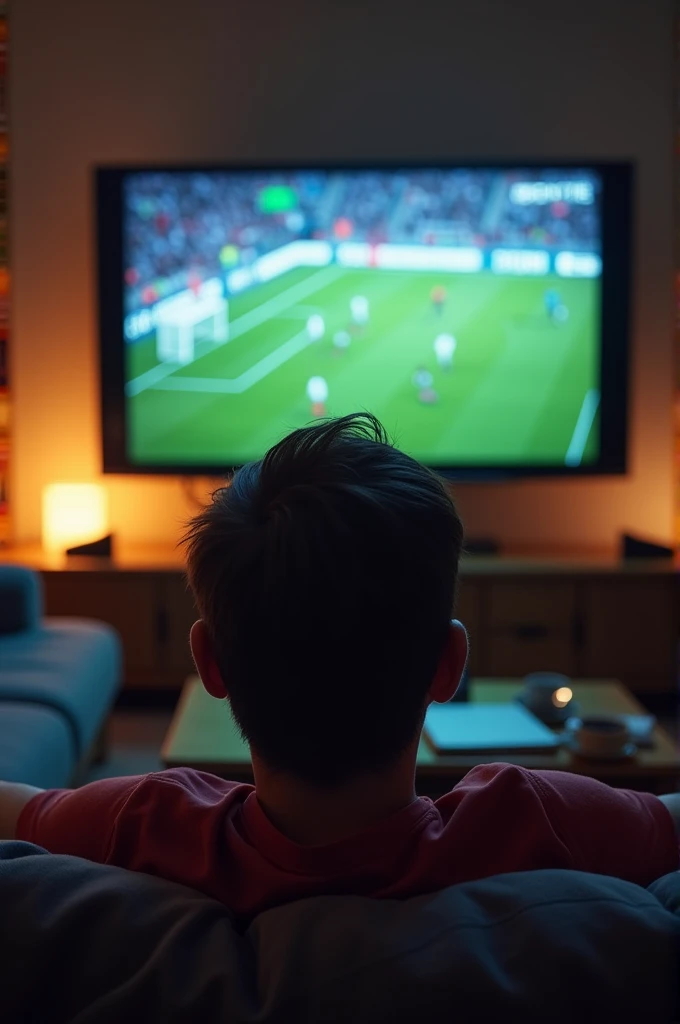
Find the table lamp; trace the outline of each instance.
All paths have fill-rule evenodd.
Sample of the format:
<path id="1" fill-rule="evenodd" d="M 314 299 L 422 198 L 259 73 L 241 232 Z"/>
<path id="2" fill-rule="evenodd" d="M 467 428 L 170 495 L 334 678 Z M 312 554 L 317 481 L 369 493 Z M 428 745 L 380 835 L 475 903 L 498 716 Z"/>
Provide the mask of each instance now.
<path id="1" fill-rule="evenodd" d="M 551 726 L 562 724 L 577 713 L 578 706 L 574 697 L 570 678 L 560 673 L 548 672 L 534 672 L 524 678 L 524 689 L 516 698 L 546 725 Z"/>
<path id="2" fill-rule="evenodd" d="M 44 549 L 49 552 L 64 552 L 69 555 L 111 556 L 112 538 L 107 532 L 108 519 L 107 496 L 104 486 L 93 484 L 53 483 L 44 488 L 42 498 L 42 541 Z"/>

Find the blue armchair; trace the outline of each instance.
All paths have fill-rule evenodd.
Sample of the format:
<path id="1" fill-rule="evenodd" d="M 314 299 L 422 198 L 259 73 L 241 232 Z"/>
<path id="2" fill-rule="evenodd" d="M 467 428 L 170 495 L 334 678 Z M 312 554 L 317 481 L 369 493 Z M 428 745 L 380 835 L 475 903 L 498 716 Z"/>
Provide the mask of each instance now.
<path id="1" fill-rule="evenodd" d="M 28 568 L 8 564 L 0 566 L 0 779 L 26 783 L 46 788 L 65 786 L 72 782 L 78 770 L 90 757 L 120 686 L 122 673 L 121 645 L 116 633 L 108 625 L 83 619 L 44 618 L 42 587 L 39 575 Z"/>

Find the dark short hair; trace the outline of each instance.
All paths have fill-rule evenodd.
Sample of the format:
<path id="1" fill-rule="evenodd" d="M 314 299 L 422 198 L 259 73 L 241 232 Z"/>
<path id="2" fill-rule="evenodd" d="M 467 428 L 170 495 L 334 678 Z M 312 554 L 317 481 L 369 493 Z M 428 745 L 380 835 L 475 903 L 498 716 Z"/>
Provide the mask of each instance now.
<path id="1" fill-rule="evenodd" d="M 445 484 L 434 473 L 389 443 L 385 430 L 374 415 L 359 413 L 297 429 L 277 444 L 260 461 L 243 466 L 190 523 L 186 534 L 188 577 L 229 695 L 232 713 L 244 737 L 267 766 L 316 787 L 329 788 L 390 768 L 422 726 L 426 695 L 445 645 L 452 613 L 464 530 Z"/>

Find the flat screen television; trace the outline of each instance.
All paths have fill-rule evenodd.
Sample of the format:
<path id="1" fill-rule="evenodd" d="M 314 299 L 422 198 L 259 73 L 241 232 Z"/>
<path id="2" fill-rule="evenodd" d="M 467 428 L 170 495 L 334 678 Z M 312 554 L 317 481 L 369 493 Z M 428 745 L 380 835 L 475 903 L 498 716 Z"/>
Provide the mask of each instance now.
<path id="1" fill-rule="evenodd" d="M 625 472 L 626 448 L 632 168 L 628 163 L 572 163 L 447 164 L 372 166 L 105 167 L 96 171 L 97 229 L 104 471 L 213 475 L 259 457 L 284 434 L 319 417 L 369 409 L 381 419 L 397 445 L 423 462 L 454 477 Z"/>

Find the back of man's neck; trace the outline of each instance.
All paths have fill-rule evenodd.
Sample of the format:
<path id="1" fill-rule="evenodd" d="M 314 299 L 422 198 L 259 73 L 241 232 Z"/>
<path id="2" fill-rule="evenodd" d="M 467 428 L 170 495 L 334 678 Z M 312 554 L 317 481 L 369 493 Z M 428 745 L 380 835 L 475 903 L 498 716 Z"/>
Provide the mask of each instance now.
<path id="1" fill-rule="evenodd" d="M 413 803 L 416 799 L 413 775 L 400 771 L 378 779 L 363 780 L 340 790 L 314 790 L 282 776 L 256 770 L 256 790 L 259 803 L 270 822 L 287 838 L 297 844 L 307 846 L 328 845 L 356 835 Z"/>

